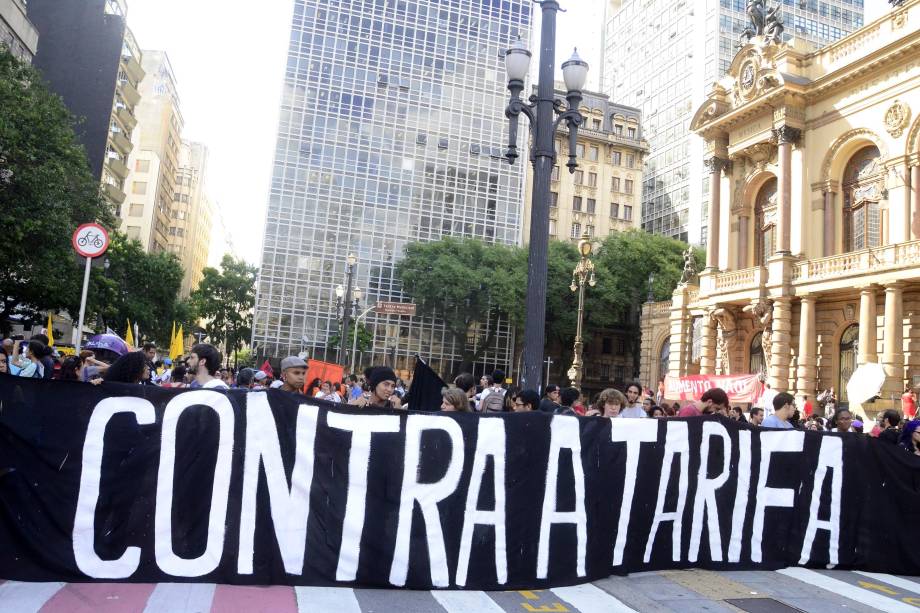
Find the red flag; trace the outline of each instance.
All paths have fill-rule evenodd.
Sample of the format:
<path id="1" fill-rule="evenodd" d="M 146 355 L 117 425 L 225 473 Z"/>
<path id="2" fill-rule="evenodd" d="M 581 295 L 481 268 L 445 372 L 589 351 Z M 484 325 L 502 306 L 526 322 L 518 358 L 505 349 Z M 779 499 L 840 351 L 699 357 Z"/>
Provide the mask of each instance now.
<path id="1" fill-rule="evenodd" d="M 260 369 L 263 372 L 268 376 L 273 378 L 274 376 L 273 370 L 267 358 Z"/>

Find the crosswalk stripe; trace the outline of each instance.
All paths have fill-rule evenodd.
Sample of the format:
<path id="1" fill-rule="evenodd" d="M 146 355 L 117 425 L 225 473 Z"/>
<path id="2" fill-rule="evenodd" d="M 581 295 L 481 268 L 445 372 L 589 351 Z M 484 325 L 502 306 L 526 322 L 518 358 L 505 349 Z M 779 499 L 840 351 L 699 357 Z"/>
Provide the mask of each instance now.
<path id="1" fill-rule="evenodd" d="M 916 594 L 920 594 L 920 583 L 892 575 L 888 574 L 859 571 L 853 571 L 858 574 L 904 589 Z"/>
<path id="2" fill-rule="evenodd" d="M 353 589 L 349 588 L 321 587 L 309 587 L 300 586 L 294 587 L 299 613 L 326 613 L 332 611 L 339 613 L 361 613 L 361 608 Z"/>
<path id="3" fill-rule="evenodd" d="M 148 601 L 143 613 L 207 613 L 211 608 L 216 587 L 214 584 L 174 583 L 161 583 L 156 586 Z"/>
<path id="4" fill-rule="evenodd" d="M 607 592 L 591 584 L 584 584 L 575 586 L 559 588 L 554 588 L 550 591 L 572 605 L 582 613 L 635 613 L 637 612 Z"/>
<path id="5" fill-rule="evenodd" d="M 449 613 L 468 613 L 472 611 L 487 613 L 504 613 L 504 609 L 500 606 L 485 593 L 481 591 L 432 591 L 431 593 L 435 600 Z"/>
<path id="6" fill-rule="evenodd" d="M 43 605 L 57 593 L 65 584 L 61 582 L 32 583 L 9 581 L 0 585 L 0 601 L 4 610 L 20 613 L 30 613 L 39 611 Z"/>
<path id="7" fill-rule="evenodd" d="M 864 589 L 805 568 L 791 567 L 776 572 L 811 585 L 815 586 L 887 613 L 899 613 L 916 612 L 916 608 L 903 602 L 882 596 Z"/>

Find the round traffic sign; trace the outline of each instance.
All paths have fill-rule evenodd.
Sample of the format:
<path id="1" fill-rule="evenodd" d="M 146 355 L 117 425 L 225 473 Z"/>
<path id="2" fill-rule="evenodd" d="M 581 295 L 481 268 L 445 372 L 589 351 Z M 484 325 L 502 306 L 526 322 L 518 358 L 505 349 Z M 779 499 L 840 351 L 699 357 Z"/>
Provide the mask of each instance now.
<path id="1" fill-rule="evenodd" d="M 73 247 L 82 257 L 93 258 L 100 256 L 105 253 L 109 245 L 109 237 L 105 228 L 98 224 L 94 223 L 89 223 L 79 226 L 73 235 L 72 240 Z"/>

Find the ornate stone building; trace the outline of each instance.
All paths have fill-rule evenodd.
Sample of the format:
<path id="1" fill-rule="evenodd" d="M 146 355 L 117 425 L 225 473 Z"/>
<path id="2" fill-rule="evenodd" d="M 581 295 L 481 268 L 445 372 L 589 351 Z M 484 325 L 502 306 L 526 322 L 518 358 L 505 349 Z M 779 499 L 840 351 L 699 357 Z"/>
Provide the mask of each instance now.
<path id="1" fill-rule="evenodd" d="M 792 391 L 799 397 L 833 386 L 842 402 L 846 402 L 845 384 L 858 363 L 881 362 L 888 376 L 879 401 L 863 407 L 869 414 L 891 405 L 920 372 L 920 316 L 920 96 L 920 0 L 910 0 L 837 42 L 814 52 L 799 42 L 784 43 L 762 26 L 739 50 L 726 77 L 713 85 L 704 104 L 697 110 L 690 128 L 705 141 L 711 223 L 706 266 L 697 279 L 678 287 L 670 303 L 646 304 L 643 314 L 642 379 L 650 383 L 666 375 L 764 373 L 773 388 Z"/>

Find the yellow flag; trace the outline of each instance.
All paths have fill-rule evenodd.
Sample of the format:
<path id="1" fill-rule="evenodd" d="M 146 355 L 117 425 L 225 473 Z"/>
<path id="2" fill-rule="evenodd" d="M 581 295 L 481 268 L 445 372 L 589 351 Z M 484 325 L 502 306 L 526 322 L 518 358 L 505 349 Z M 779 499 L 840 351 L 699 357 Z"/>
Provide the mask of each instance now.
<path id="1" fill-rule="evenodd" d="M 52 315 L 49 313 L 46 327 L 48 340 L 48 346 L 53 348 L 54 344 L 53 329 L 53 324 Z"/>
<path id="2" fill-rule="evenodd" d="M 130 320 L 129 318 L 127 321 L 127 332 L 125 337 L 125 341 L 129 348 L 134 348 L 135 344 L 133 333 Z"/>
<path id="3" fill-rule="evenodd" d="M 180 325 L 178 332 L 175 329 L 175 324 L 173 325 L 174 331 L 170 347 L 170 359 L 175 360 L 181 358 L 184 350 L 182 338 L 183 338 L 182 326 Z"/>

